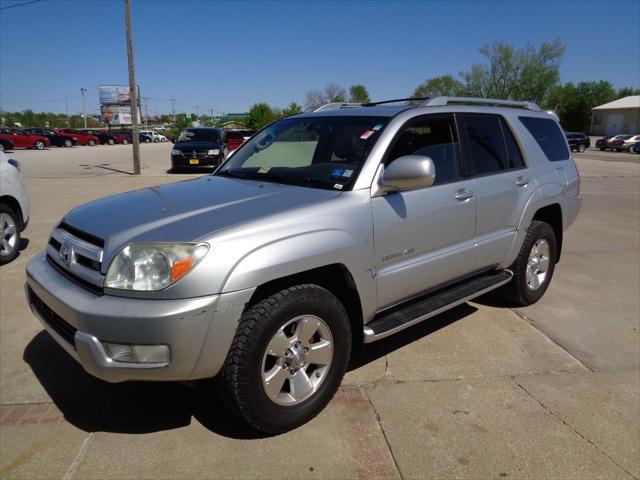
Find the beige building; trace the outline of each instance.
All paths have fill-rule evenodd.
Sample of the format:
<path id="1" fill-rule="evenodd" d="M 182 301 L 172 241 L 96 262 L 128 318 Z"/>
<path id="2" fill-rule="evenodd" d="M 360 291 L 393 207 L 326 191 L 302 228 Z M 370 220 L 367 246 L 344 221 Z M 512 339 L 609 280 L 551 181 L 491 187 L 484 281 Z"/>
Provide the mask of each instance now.
<path id="1" fill-rule="evenodd" d="M 596 107 L 592 109 L 592 117 L 590 133 L 592 135 L 640 134 L 640 95 L 636 96 L 628 96 Z"/>

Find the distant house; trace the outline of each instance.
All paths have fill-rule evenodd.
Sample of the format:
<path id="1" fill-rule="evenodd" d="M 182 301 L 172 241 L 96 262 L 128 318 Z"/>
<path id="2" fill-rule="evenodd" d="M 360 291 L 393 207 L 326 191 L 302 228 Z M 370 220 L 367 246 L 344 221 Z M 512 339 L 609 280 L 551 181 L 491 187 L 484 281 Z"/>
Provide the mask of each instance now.
<path id="1" fill-rule="evenodd" d="M 640 95 L 635 96 L 628 96 L 596 107 L 592 109 L 592 117 L 590 133 L 594 135 L 636 134 L 640 134 Z"/>

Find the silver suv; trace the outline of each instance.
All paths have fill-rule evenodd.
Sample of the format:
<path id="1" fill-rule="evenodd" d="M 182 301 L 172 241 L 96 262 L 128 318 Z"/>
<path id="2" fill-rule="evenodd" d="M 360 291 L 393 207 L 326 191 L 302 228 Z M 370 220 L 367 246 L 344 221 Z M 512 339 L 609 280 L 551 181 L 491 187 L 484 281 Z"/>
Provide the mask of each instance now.
<path id="1" fill-rule="evenodd" d="M 436 97 L 405 102 L 391 101 L 360 105 L 334 104 L 279 120 L 255 134 L 213 174 L 190 180 L 116 195 L 82 205 L 69 212 L 53 230 L 47 248 L 28 264 L 26 290 L 31 308 L 54 339 L 91 374 L 107 381 L 215 379 L 225 400 L 242 419 L 258 429 L 274 433 L 296 428 L 316 415 L 333 397 L 347 368 L 352 349 L 386 337 L 498 287 L 514 306 L 538 301 L 548 287 L 561 251 L 564 230 L 575 221 L 581 202 L 577 169 L 557 119 L 531 103 L 480 99 Z"/>

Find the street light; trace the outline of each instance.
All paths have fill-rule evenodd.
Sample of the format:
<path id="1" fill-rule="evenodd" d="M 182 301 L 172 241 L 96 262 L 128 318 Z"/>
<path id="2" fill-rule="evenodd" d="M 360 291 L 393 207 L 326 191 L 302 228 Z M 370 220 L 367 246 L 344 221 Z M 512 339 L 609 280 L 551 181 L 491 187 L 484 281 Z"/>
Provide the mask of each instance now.
<path id="1" fill-rule="evenodd" d="M 85 106 L 85 94 L 87 91 L 87 89 L 83 88 L 81 88 L 80 91 L 81 91 L 82 101 L 82 114 L 84 121 L 84 126 L 85 130 L 87 128 L 87 124 Z"/>

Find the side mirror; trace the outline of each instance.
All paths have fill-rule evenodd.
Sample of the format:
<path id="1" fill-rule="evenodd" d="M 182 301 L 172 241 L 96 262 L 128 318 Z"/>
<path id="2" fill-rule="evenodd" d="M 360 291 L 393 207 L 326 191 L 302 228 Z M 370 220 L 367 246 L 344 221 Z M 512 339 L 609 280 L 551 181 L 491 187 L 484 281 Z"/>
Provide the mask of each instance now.
<path id="1" fill-rule="evenodd" d="M 395 159 L 389 166 L 385 168 L 380 180 L 380 194 L 396 191 L 410 190 L 429 187 L 434 183 L 436 177 L 435 166 L 432 159 L 430 157 L 415 155 L 408 155 Z"/>

